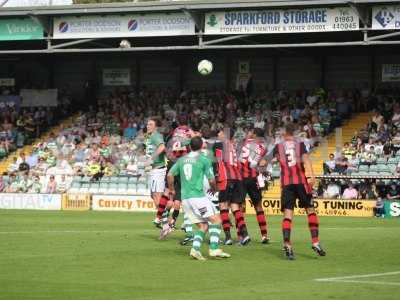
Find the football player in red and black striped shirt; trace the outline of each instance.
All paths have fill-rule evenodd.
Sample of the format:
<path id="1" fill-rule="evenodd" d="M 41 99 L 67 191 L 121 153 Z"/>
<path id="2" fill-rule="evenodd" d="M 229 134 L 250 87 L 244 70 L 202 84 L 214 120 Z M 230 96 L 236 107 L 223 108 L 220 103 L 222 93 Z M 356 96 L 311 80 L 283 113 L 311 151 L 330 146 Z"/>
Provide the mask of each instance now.
<path id="1" fill-rule="evenodd" d="M 293 216 L 293 212 L 297 198 L 299 201 L 299 207 L 305 208 L 308 216 L 308 222 L 312 243 L 312 249 L 320 256 L 326 255 L 325 251 L 321 248 L 319 241 L 319 221 L 314 208 L 312 196 L 312 186 L 315 182 L 315 178 L 311 162 L 308 155 L 304 143 L 297 139 L 293 136 L 295 128 L 293 124 L 287 124 L 285 128 L 285 132 L 283 141 L 277 144 L 273 150 L 273 154 L 280 164 L 281 170 L 281 184 L 282 188 L 281 201 L 281 209 L 284 213 L 284 217 L 282 224 L 283 239 L 285 252 L 287 259 L 293 260 L 294 256 L 290 239 Z M 310 182 L 307 181 L 306 174 L 306 167 L 311 176 Z M 261 164 L 265 164 L 264 160 Z"/>
<path id="2" fill-rule="evenodd" d="M 229 209 L 231 209 L 235 218 L 239 241 L 241 245 L 246 245 L 250 242 L 250 238 L 248 234 L 247 228 L 241 208 L 244 199 L 241 173 L 236 151 L 236 144 L 233 138 L 234 130 L 222 129 L 218 133 L 218 138 L 220 142 L 215 144 L 215 156 L 217 160 L 217 177 L 219 193 L 219 202 L 220 212 L 223 228 L 225 235 L 225 244 L 229 245 L 233 244 L 230 231 Z"/>
<path id="3" fill-rule="evenodd" d="M 264 133 L 262 129 L 258 128 L 254 128 L 249 131 L 246 139 L 245 139 L 241 148 L 239 162 L 240 160 L 240 170 L 243 181 L 243 197 L 249 196 L 256 213 L 257 222 L 258 222 L 261 234 L 261 242 L 266 245 L 269 241 L 267 233 L 267 223 L 265 214 L 262 205 L 262 191 L 258 183 L 258 179 L 259 173 L 257 169 L 258 162 L 266 155 L 266 148 L 263 137 Z"/>

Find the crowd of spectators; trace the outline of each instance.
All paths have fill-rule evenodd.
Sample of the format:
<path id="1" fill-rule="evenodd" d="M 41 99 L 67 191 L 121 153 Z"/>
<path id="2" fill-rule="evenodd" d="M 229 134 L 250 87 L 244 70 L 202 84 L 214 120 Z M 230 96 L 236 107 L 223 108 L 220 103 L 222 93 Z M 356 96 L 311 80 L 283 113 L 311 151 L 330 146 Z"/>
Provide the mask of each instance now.
<path id="1" fill-rule="evenodd" d="M 270 151 L 279 139 L 286 123 L 292 122 L 297 125 L 296 135 L 303 140 L 309 150 L 320 143 L 321 139 L 350 116 L 352 112 L 361 109 L 367 109 L 372 96 L 358 90 L 338 91 L 326 91 L 322 89 L 291 91 L 267 91 L 261 94 L 248 96 L 244 93 L 228 93 L 224 91 L 199 91 L 185 90 L 179 93 L 171 89 L 158 90 L 142 88 L 138 94 L 126 89 L 117 90 L 105 96 L 98 98 L 97 103 L 86 111 L 78 113 L 75 122 L 70 126 L 61 129 L 57 135 L 53 134 L 46 140 L 34 146 L 31 153 L 21 153 L 20 157 L 15 157 L 9 167 L 7 180 L 3 180 L 3 191 L 9 191 L 14 177 L 17 182 L 28 182 L 28 191 L 39 178 L 42 192 L 49 190 L 50 176 L 54 176 L 56 186 L 65 181 L 62 185 L 69 185 L 72 177 L 77 176 L 88 177 L 95 180 L 105 176 L 145 176 L 150 167 L 148 159 L 145 155 L 144 142 L 146 135 L 146 123 L 149 116 L 159 115 L 163 125 L 158 129 L 166 138 L 177 125 L 177 117 L 183 116 L 190 121 L 190 126 L 197 131 L 201 131 L 205 139 L 213 139 L 220 128 L 226 127 L 235 129 L 235 136 L 237 140 L 244 138 L 249 128 L 256 127 L 264 130 L 266 142 Z M 340 161 L 334 154 L 332 162 L 325 163 L 331 171 L 339 169 Z M 346 191 L 346 197 L 354 197 L 354 190 Z M 26 191 L 25 185 L 21 184 L 17 191 Z M 351 168 L 343 164 L 342 168 L 347 172 Z M 358 141 L 358 135 L 364 132 L 360 131 L 354 141 Z M 50 190 L 57 191 L 57 187 Z"/>
<path id="2" fill-rule="evenodd" d="M 397 180 L 389 179 L 385 179 L 384 176 L 396 176 L 400 175 L 400 104 L 397 97 L 398 93 L 395 90 L 374 96 L 374 113 L 369 123 L 355 133 L 351 141 L 346 142 L 341 150 L 336 153 L 329 154 L 329 159 L 325 161 L 323 167 L 325 175 L 368 175 L 381 176 L 382 180 L 339 180 L 321 181 L 318 192 L 319 196 L 327 198 L 360 199 L 375 199 L 379 198 L 390 199 L 397 199 L 399 193 Z"/>

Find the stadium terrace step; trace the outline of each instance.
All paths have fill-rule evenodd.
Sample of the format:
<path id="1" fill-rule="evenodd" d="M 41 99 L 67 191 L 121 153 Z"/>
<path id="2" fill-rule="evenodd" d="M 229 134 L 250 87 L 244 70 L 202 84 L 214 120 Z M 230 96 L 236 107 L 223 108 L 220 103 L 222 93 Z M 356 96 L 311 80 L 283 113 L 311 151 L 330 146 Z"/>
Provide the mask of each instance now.
<path id="1" fill-rule="evenodd" d="M 64 128 L 72 123 L 75 118 L 76 117 L 70 117 L 62 122 L 62 123 L 54 127 L 48 131 L 44 133 L 37 139 L 35 139 L 31 145 L 26 145 L 22 148 L 18 149 L 14 152 L 9 154 L 6 158 L 6 159 L 1 162 L 0 163 L 0 174 L 2 174 L 7 171 L 9 166 L 12 162 L 14 157 L 17 157 L 23 152 L 27 154 L 31 152 L 33 148 L 33 146 L 48 139 L 51 133 L 58 134 L 62 128 Z"/>

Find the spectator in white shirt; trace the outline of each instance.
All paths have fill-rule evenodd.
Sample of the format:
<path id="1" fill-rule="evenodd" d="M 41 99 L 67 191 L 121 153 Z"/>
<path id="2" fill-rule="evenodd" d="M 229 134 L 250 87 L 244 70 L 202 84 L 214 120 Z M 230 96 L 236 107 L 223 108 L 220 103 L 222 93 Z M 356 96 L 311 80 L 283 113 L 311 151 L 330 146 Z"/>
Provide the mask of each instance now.
<path id="1" fill-rule="evenodd" d="M 324 193 L 323 197 L 329 199 L 334 199 L 339 197 L 340 195 L 340 187 L 333 179 L 328 185 L 326 190 Z"/>

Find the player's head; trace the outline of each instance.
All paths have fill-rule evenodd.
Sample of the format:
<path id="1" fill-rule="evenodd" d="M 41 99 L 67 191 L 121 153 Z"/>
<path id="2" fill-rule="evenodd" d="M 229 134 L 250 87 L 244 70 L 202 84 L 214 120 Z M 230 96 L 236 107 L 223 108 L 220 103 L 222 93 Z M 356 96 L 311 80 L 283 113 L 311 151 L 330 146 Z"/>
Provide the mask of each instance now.
<path id="1" fill-rule="evenodd" d="M 284 130 L 285 128 L 285 131 L 284 136 L 287 137 L 293 137 L 295 131 L 295 127 L 293 123 L 288 123 L 287 125 L 286 123 Z"/>
<path id="2" fill-rule="evenodd" d="M 254 131 L 254 136 L 257 138 L 263 138 L 264 136 L 264 131 L 260 128 L 254 128 L 253 133 Z"/>
<path id="3" fill-rule="evenodd" d="M 177 117 L 177 121 L 179 126 L 187 126 L 188 124 L 188 120 L 186 116 L 182 115 L 181 115 Z"/>
<path id="4" fill-rule="evenodd" d="M 147 126 L 147 132 L 149 133 L 153 133 L 157 128 L 161 126 L 161 122 L 160 118 L 156 117 L 151 117 L 148 119 Z"/>
<path id="5" fill-rule="evenodd" d="M 222 140 L 227 139 L 232 140 L 235 134 L 235 131 L 233 129 L 229 128 L 221 128 L 220 130 L 219 128 L 218 134 L 217 136 L 219 140 Z"/>
<path id="6" fill-rule="evenodd" d="M 201 149 L 203 144 L 203 141 L 201 137 L 196 137 L 198 136 L 194 137 L 193 137 L 190 142 L 190 147 L 192 151 L 197 151 Z"/>

